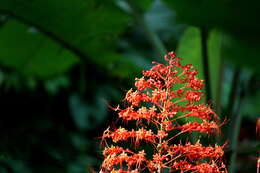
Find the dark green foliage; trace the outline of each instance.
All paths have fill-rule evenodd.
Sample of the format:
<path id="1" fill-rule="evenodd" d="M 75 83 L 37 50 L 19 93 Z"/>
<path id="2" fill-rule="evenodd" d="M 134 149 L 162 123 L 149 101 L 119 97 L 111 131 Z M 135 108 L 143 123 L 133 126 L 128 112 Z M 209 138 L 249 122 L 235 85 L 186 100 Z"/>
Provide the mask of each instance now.
<path id="1" fill-rule="evenodd" d="M 9 67 L 18 71 L 24 75 L 39 77 L 40 78 L 49 77 L 65 72 L 69 68 L 79 62 L 79 59 L 72 53 L 69 50 L 65 49 L 60 45 L 54 42 L 47 37 L 39 33 L 37 29 L 33 27 L 29 27 L 14 20 L 8 20 L 0 30 L 0 38 L 1 36 L 0 45 L 0 62 L 7 67 Z"/>
<path id="2" fill-rule="evenodd" d="M 217 140 L 220 144 L 227 140 L 228 133 L 234 136 L 234 120 L 241 117 L 239 136 L 235 141 L 230 141 L 232 147 L 227 147 L 226 161 L 230 163 L 231 155 L 237 154 L 236 161 L 231 166 L 242 172 L 255 172 L 255 160 L 259 146 L 255 134 L 255 122 L 259 115 L 259 89 L 260 85 L 259 72 L 260 57 L 259 50 L 260 30 L 258 10 L 260 3 L 255 0 L 249 2 L 225 0 L 107 0 L 0 0 L 0 141 L 0 173 L 81 173 L 88 172 L 92 169 L 98 171 L 102 158 L 100 154 L 99 139 L 104 129 L 116 121 L 114 114 L 109 105 L 116 107 L 120 102 L 125 92 L 133 86 L 134 77 L 141 77 L 141 70 L 149 68 L 151 60 L 162 61 L 161 51 L 166 50 L 177 51 L 178 55 L 183 58 L 184 63 L 192 63 L 199 71 L 199 76 L 204 79 L 203 48 L 201 41 L 201 29 L 207 29 L 206 42 L 209 61 L 209 76 L 212 96 L 210 103 L 223 119 L 230 120 L 223 127 L 223 136 L 212 139 L 201 137 L 205 144 L 210 140 Z M 194 133 L 193 138 L 200 137 Z"/>
<path id="3" fill-rule="evenodd" d="M 251 0 L 250 2 L 246 2 L 242 0 L 235 1 L 229 0 L 213 0 L 209 1 L 205 0 L 194 1 L 190 0 L 178 0 L 174 1 L 170 0 L 164 0 L 168 5 L 176 11 L 179 22 L 184 23 L 182 22 L 202 28 L 214 29 L 215 28 L 222 30 L 224 32 L 223 41 L 226 46 L 223 50 L 228 52 L 226 54 L 222 54 L 233 63 L 239 65 L 243 64 L 244 65 L 253 66 L 255 70 L 259 71 L 259 68 L 255 68 L 256 64 L 260 63 L 258 50 L 260 45 L 259 43 L 260 35 L 259 14 L 259 10 L 260 2 L 257 0 Z M 251 61 L 243 61 L 246 56 Z"/>
<path id="4" fill-rule="evenodd" d="M 114 52 L 115 48 L 115 41 L 117 37 L 124 29 L 127 23 L 128 18 L 126 14 L 111 1 L 100 1 L 90 0 L 86 1 L 82 0 L 73 1 L 67 0 L 61 2 L 57 0 L 35 0 L 31 1 L 15 0 L 1 1 L 0 12 L 14 18 L 20 22 L 32 25 L 35 27 L 46 36 L 49 37 L 77 55 L 81 57 L 83 61 L 87 61 L 87 59 L 104 66 L 108 68 L 110 64 L 118 60 L 121 56 Z M 9 33 L 10 36 L 13 33 Z"/>

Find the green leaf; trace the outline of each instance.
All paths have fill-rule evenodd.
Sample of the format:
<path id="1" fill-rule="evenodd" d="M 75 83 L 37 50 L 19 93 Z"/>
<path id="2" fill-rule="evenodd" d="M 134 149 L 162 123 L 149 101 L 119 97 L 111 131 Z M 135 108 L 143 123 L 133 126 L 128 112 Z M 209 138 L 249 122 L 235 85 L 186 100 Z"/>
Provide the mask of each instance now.
<path id="1" fill-rule="evenodd" d="M 250 42 L 246 40 L 238 39 L 238 38 L 227 35 L 225 35 L 223 44 L 223 50 L 225 59 L 226 59 L 233 64 L 234 64 L 241 68 L 242 67 L 250 68 L 252 70 L 256 72 L 260 73 L 259 62 L 260 64 L 260 58 L 259 53 L 260 45 L 255 43 L 256 42 Z"/>
<path id="2" fill-rule="evenodd" d="M 222 54 L 221 50 L 222 52 L 223 35 L 220 31 L 216 30 L 212 30 L 209 35 L 208 42 L 207 41 L 208 48 L 209 66 L 211 83 L 211 87 L 212 91 L 211 91 L 214 102 L 216 101 L 218 92 L 217 93 L 218 87 L 218 82 L 222 82 L 223 81 L 219 81 L 219 72 L 221 64 L 221 58 Z"/>
<path id="3" fill-rule="evenodd" d="M 198 28 L 194 27 L 191 27 L 187 28 L 182 37 L 178 46 L 177 51 L 178 56 L 182 58 L 183 64 L 187 64 L 191 63 L 198 71 L 198 76 L 200 79 L 204 79 L 203 69 L 202 56 L 201 40 L 200 31 Z M 220 62 L 220 54 L 221 34 L 217 31 L 212 31 L 209 33 L 209 37 L 207 43 L 208 47 L 209 67 L 211 87 L 212 92 L 213 100 L 216 100 L 217 85 L 218 77 Z"/>
<path id="4" fill-rule="evenodd" d="M 115 51 L 115 42 L 118 36 L 124 29 L 128 21 L 128 16 L 118 7 L 111 1 L 91 0 L 79 0 L 75 1 L 67 0 L 59 1 L 61 0 L 32 0 L 28 1 L 20 0 L 1 0 L 0 12 L 14 17 L 22 22 L 35 26 L 36 28 L 75 53 L 96 63 L 103 66 L 107 66 L 107 63 L 117 61 L 118 57 L 111 56 Z"/>
<path id="5" fill-rule="evenodd" d="M 194 27 L 190 27 L 186 29 L 179 43 L 177 50 L 177 55 L 182 58 L 182 59 L 183 64 L 193 64 L 193 65 L 198 71 L 198 77 L 201 79 L 203 79 L 203 69 L 202 58 L 201 43 L 200 32 L 198 28 Z"/>
<path id="6" fill-rule="evenodd" d="M 202 0 L 195 1 L 185 0 L 177 0 L 173 1 L 169 0 L 164 0 L 164 1 L 168 6 L 176 11 L 178 19 L 185 22 L 186 23 L 197 26 L 210 26 L 220 21 L 218 20 L 211 20 L 214 19 L 223 19 L 223 20 L 228 18 L 231 16 L 225 16 L 225 15 L 228 11 L 226 10 L 230 7 L 228 6 L 224 6 L 225 2 L 217 2 L 217 0 L 206 1 Z M 221 9 L 221 13 L 217 10 Z"/>
<path id="7" fill-rule="evenodd" d="M 14 20 L 9 20 L 0 30 L 0 63 L 6 66 L 16 70 L 20 72 L 25 75 L 36 77 L 45 78 L 65 72 L 67 70 L 76 63 L 78 62 L 77 57 L 69 51 L 65 50 L 59 45 L 38 32 L 35 28 L 29 27 Z"/>
<path id="8" fill-rule="evenodd" d="M 168 6 L 176 11 L 178 19 L 181 23 L 185 23 L 196 26 L 223 29 L 221 30 L 226 31 L 239 38 L 243 38 L 249 40 L 259 40 L 260 31 L 259 18 L 258 16 L 259 10 L 260 1 L 256 0 L 251 0 L 249 4 L 243 0 L 237 0 L 234 4 L 234 1 L 224 0 L 199 0 L 195 1 L 191 0 L 163 0 Z"/>
<path id="9" fill-rule="evenodd" d="M 249 4 L 242 0 L 237 0 L 235 4 L 233 1 L 219 0 L 213 0 L 209 1 L 203 0 L 196 1 L 184 0 L 163 0 L 167 5 L 175 11 L 176 11 L 177 17 L 181 23 L 186 23 L 194 26 L 210 28 L 216 28 L 226 33 L 223 42 L 223 54 L 222 56 L 229 60 L 233 63 L 241 67 L 248 67 L 258 72 L 260 71 L 258 67 L 259 61 L 259 53 L 260 45 L 259 47 L 260 31 L 259 19 L 258 15 L 259 11 L 260 1 L 256 0 L 252 0 Z M 245 56 L 247 59 L 245 62 Z"/>
<path id="10" fill-rule="evenodd" d="M 130 0 L 133 1 L 134 4 L 140 9 L 144 11 L 149 9 L 153 1 L 154 0 L 140 0 L 142 1 L 138 0 Z"/>

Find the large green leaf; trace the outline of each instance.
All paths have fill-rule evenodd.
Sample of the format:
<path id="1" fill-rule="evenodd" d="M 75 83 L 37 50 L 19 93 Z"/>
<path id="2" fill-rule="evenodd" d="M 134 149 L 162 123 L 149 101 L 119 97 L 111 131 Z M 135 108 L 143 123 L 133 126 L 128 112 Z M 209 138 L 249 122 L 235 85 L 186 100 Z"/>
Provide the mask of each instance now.
<path id="1" fill-rule="evenodd" d="M 208 27 L 217 27 L 229 32 L 241 38 L 242 37 L 245 39 L 255 40 L 259 39 L 260 32 L 259 17 L 258 18 L 260 1 L 256 0 L 252 0 L 249 2 L 242 0 L 233 1 L 229 0 L 199 0 L 195 1 L 191 0 L 164 0 L 168 5 L 170 7 L 175 10 L 179 19 L 182 22 L 197 26 Z"/>
<path id="2" fill-rule="evenodd" d="M 209 37 L 207 41 L 208 51 L 209 62 L 210 80 L 212 92 L 212 97 L 214 102 L 218 101 L 217 100 L 218 89 L 219 83 L 217 82 L 221 82 L 223 81 L 219 81 L 219 78 L 220 70 L 222 70 L 220 66 L 221 66 L 221 58 L 223 58 L 222 52 L 222 46 L 223 34 L 220 32 L 216 30 L 214 30 L 210 32 Z"/>
<path id="3" fill-rule="evenodd" d="M 44 33 L 60 43 L 67 48 L 72 50 L 75 53 L 81 56 L 89 58 L 93 62 L 106 66 L 120 58 L 121 57 L 114 53 L 115 47 L 115 41 L 117 37 L 123 30 L 128 20 L 127 15 L 114 4 L 113 1 L 87 0 L 76 0 L 74 1 L 68 0 L 0 0 L 0 11 L 4 14 L 10 15 L 23 22 L 34 26 Z"/>
<path id="4" fill-rule="evenodd" d="M 197 69 L 199 73 L 198 76 L 200 79 L 204 79 L 203 69 L 202 56 L 201 40 L 200 31 L 198 28 L 194 27 L 188 27 L 184 33 L 177 49 L 178 56 L 183 58 L 183 63 L 186 64 L 191 63 Z M 210 82 L 212 91 L 211 91 L 213 98 L 214 102 L 216 99 L 217 85 L 220 62 L 220 50 L 221 38 L 220 33 L 216 31 L 212 31 L 211 33 L 210 31 L 209 37 L 207 41 L 208 49 L 210 80 Z"/>
<path id="5" fill-rule="evenodd" d="M 25 75 L 34 76 L 42 78 L 50 77 L 57 74 L 65 71 L 74 64 L 78 62 L 77 57 L 69 51 L 64 49 L 59 45 L 55 43 L 51 40 L 39 33 L 35 28 L 29 27 L 14 20 L 9 20 L 0 30 L 0 63 L 6 66 L 17 70 Z"/>
<path id="6" fill-rule="evenodd" d="M 238 38 L 227 35 L 225 35 L 223 39 L 223 51 L 225 59 L 232 63 L 232 64 L 236 65 L 241 68 L 241 67 L 245 67 L 250 69 L 258 73 L 260 73 L 260 67 L 259 69 L 260 60 L 259 49 L 260 51 L 260 46 L 259 42 L 257 45 L 256 43 L 245 40 L 239 39 Z"/>
<path id="7" fill-rule="evenodd" d="M 228 59 L 233 63 L 241 66 L 246 66 L 254 69 L 259 71 L 258 65 L 259 61 L 259 55 L 258 51 L 260 47 L 259 41 L 260 37 L 259 12 L 260 1 L 256 0 L 251 0 L 250 3 L 242 0 L 233 1 L 225 0 L 209 0 L 211 1 L 203 0 L 194 1 L 190 0 L 164 0 L 164 2 L 176 12 L 179 22 L 188 24 L 200 27 L 204 27 L 210 29 L 217 28 L 226 33 L 223 41 L 223 56 Z M 247 58 L 247 61 L 244 61 L 245 57 Z"/>

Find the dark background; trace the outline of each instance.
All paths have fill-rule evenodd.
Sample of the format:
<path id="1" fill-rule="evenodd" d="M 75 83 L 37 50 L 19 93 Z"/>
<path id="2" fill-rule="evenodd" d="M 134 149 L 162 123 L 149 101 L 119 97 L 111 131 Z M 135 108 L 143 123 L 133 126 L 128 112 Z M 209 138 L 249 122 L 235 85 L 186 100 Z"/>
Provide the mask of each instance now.
<path id="1" fill-rule="evenodd" d="M 177 51 L 178 56 L 182 57 L 184 63 L 192 63 L 199 71 L 200 78 L 205 79 L 210 88 L 205 90 L 206 97 L 205 102 L 210 103 L 223 120 L 227 120 L 222 130 L 222 135 L 216 138 L 219 144 L 228 141 L 225 159 L 231 173 L 237 172 L 242 173 L 255 172 L 257 153 L 260 149 L 259 141 L 255 132 L 257 119 L 260 113 L 260 58 L 260 26 L 259 17 L 260 3 L 256 0 L 242 1 L 238 0 L 160 0 L 0 0 L 0 155 L 0 173 L 84 173 L 93 170 L 98 172 L 102 159 L 101 150 L 98 138 L 111 122 L 116 120 L 116 114 L 108 108 L 107 104 L 115 107 L 121 103 L 127 90 L 133 87 L 135 77 L 141 77 L 141 71 L 150 68 L 152 60 L 163 62 L 163 55 L 168 51 Z"/>

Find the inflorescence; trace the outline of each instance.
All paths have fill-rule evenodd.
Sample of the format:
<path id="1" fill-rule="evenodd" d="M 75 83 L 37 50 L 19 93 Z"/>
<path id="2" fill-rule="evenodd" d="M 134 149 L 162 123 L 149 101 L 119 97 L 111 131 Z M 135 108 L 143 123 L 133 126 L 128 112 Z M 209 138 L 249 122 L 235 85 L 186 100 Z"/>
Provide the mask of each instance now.
<path id="1" fill-rule="evenodd" d="M 181 59 L 176 56 L 175 52 L 169 52 L 165 57 L 167 65 L 157 63 L 149 70 L 143 72 L 143 77 L 137 78 L 135 84 L 136 90 L 131 89 L 126 93 L 125 100 L 128 106 L 125 109 L 117 108 L 119 118 L 126 122 L 135 122 L 136 127 L 130 130 L 123 127 L 120 127 L 112 130 L 109 128 L 105 130 L 102 137 L 102 141 L 106 146 L 103 151 L 104 160 L 101 167 L 100 173 L 124 173 L 155 172 L 160 173 L 164 171 L 172 172 L 217 173 L 226 173 L 227 171 L 222 159 L 224 153 L 223 147 L 216 144 L 213 146 L 203 146 L 199 140 L 193 143 L 188 141 L 172 144 L 178 135 L 194 132 L 208 135 L 220 133 L 220 129 L 219 118 L 209 105 L 201 103 L 203 81 L 196 78 L 197 72 L 191 64 L 183 65 L 180 62 Z M 141 149 L 140 144 L 145 145 L 150 145 L 153 149 L 148 151 Z M 128 147 L 121 144 L 124 142 L 133 144 Z M 113 144 L 108 145 L 108 141 Z"/>

